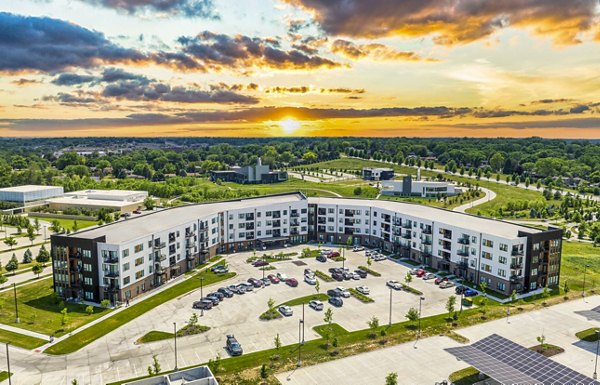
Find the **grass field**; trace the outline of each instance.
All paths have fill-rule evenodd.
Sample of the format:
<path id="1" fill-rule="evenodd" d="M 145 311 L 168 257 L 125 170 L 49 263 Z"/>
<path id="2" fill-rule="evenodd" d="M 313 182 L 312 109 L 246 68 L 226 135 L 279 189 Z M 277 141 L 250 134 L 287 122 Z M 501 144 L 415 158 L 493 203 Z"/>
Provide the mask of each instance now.
<path id="1" fill-rule="evenodd" d="M 593 289 L 598 289 L 600 285 L 600 247 L 595 247 L 591 244 L 587 243 L 568 241 L 563 241 L 560 282 L 561 288 L 564 288 L 565 281 L 570 290 L 583 290 L 583 281 L 584 265 L 590 266 L 586 270 L 586 290 Z"/>
<path id="2" fill-rule="evenodd" d="M 1 371 L 0 374 L 0 382 L 1 382 L 9 378 L 9 374 L 7 371 Z M 11 376 L 12 376 L 12 372 L 10 375 Z"/>
<path id="3" fill-rule="evenodd" d="M 159 341 L 167 339 L 171 339 L 174 338 L 174 334 L 169 332 L 158 331 L 154 331 L 154 330 L 147 333 L 143 336 L 138 339 L 137 342 L 142 343 L 147 343 Z"/>
<path id="4" fill-rule="evenodd" d="M 74 220 L 60 218 L 60 219 L 55 218 L 43 217 L 35 217 L 39 220 L 51 223 L 55 220 L 59 221 L 60 226 L 66 229 L 73 230 Z M 77 220 L 78 229 L 82 229 L 88 227 L 99 224 L 95 221 Z"/>
<path id="5" fill-rule="evenodd" d="M 14 305 L 14 294 L 12 290 L 0 293 L 0 323 L 38 332 L 43 334 L 60 336 L 93 320 L 106 314 L 109 310 L 97 307 L 92 315 L 87 315 L 85 310 L 86 305 L 64 302 L 62 307 L 60 300 L 56 301 L 53 294 L 52 280 L 46 279 L 41 280 L 17 288 L 17 300 L 20 323 L 16 323 L 16 313 Z M 63 315 L 60 313 L 64 306 L 68 309 L 68 324 L 62 325 Z"/>
<path id="6" fill-rule="evenodd" d="M 196 289 L 200 288 L 201 283 L 200 276 L 204 277 L 204 287 L 231 278 L 237 274 L 233 272 L 221 275 L 215 274 L 209 271 L 203 271 L 194 276 L 176 284 L 163 291 L 137 303 L 129 307 L 102 321 L 93 327 L 85 329 L 77 333 L 70 337 L 59 342 L 45 350 L 45 353 L 57 355 L 70 353 L 74 352 L 123 325 L 161 304 Z"/>
<path id="7" fill-rule="evenodd" d="M 587 341 L 590 342 L 594 342 L 598 341 L 598 328 L 594 327 L 595 328 L 590 328 L 576 333 L 576 337 L 577 337 L 581 340 Z"/>
<path id="8" fill-rule="evenodd" d="M 0 329 L 0 343 L 8 343 L 12 345 L 31 350 L 43 345 L 48 342 L 47 341 L 22 334 Z"/>

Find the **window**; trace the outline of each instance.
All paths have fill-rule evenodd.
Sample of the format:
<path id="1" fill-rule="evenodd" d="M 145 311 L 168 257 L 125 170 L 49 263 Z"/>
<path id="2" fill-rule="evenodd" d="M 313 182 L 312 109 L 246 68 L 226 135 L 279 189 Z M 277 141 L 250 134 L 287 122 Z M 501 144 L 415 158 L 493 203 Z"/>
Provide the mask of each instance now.
<path id="1" fill-rule="evenodd" d="M 492 255 L 491 253 L 482 251 L 482 257 L 483 259 L 492 260 Z"/>
<path id="2" fill-rule="evenodd" d="M 82 254 L 84 258 L 91 258 L 91 251 L 89 250 L 82 250 Z"/>
<path id="3" fill-rule="evenodd" d="M 233 220 L 233 214 L 229 214 L 228 218 L 229 220 Z"/>
<path id="4" fill-rule="evenodd" d="M 335 212 L 334 208 L 328 208 L 328 213 L 330 214 L 334 214 Z"/>
<path id="5" fill-rule="evenodd" d="M 87 263 L 84 263 L 83 266 L 83 270 L 86 272 L 91 272 L 92 270 L 92 265 Z"/>
<path id="6" fill-rule="evenodd" d="M 485 239 L 483 239 L 483 245 L 487 247 L 493 247 L 493 241 Z"/>
<path id="7" fill-rule="evenodd" d="M 537 276 L 538 272 L 537 274 L 537 268 L 533 268 L 535 269 L 531 269 L 531 274 L 532 278 L 533 276 Z"/>
<path id="8" fill-rule="evenodd" d="M 93 300 L 93 292 L 85 291 L 84 292 L 84 298 L 87 300 Z"/>
<path id="9" fill-rule="evenodd" d="M 244 213 L 240 213 L 238 216 L 239 219 L 245 219 L 245 215 Z"/>
<path id="10" fill-rule="evenodd" d="M 498 275 L 498 276 L 502 277 L 506 277 L 506 270 L 502 269 L 498 269 L 497 273 Z"/>
<path id="11" fill-rule="evenodd" d="M 138 253 L 142 251 L 143 251 L 143 244 L 139 244 L 134 246 L 134 253 Z"/>
<path id="12" fill-rule="evenodd" d="M 505 291 L 506 287 L 505 283 L 503 282 L 497 282 L 497 289 L 503 291 Z"/>
<path id="13" fill-rule="evenodd" d="M 499 249 L 502 251 L 508 251 L 508 244 L 500 243 L 499 245 Z"/>
<path id="14" fill-rule="evenodd" d="M 122 252 L 122 257 L 124 258 L 129 256 L 129 249 L 124 249 Z"/>
<path id="15" fill-rule="evenodd" d="M 477 237 L 476 236 L 472 236 L 471 239 L 472 239 L 472 243 L 477 243 Z"/>
<path id="16" fill-rule="evenodd" d="M 124 277 L 123 282 L 124 285 L 128 285 L 130 282 L 130 277 L 128 276 L 126 277 Z"/>
<path id="17" fill-rule="evenodd" d="M 491 273 L 492 271 L 491 265 L 490 265 L 483 263 L 481 265 L 481 270 L 486 272 Z"/>
<path id="18" fill-rule="evenodd" d="M 125 262 L 122 266 L 122 271 L 128 271 L 130 268 L 130 264 L 128 261 L 126 264 Z"/>
<path id="19" fill-rule="evenodd" d="M 135 273 L 136 280 L 141 278 L 144 277 L 144 270 L 141 270 Z"/>
<path id="20" fill-rule="evenodd" d="M 87 285 L 91 285 L 93 284 L 92 279 L 91 277 L 84 277 L 84 284 Z"/>
<path id="21" fill-rule="evenodd" d="M 265 215 L 268 217 L 272 217 L 272 212 L 271 211 L 267 211 Z"/>
<path id="22" fill-rule="evenodd" d="M 144 262 L 144 257 L 140 257 L 135 259 L 135 266 L 138 266 L 143 264 Z"/>

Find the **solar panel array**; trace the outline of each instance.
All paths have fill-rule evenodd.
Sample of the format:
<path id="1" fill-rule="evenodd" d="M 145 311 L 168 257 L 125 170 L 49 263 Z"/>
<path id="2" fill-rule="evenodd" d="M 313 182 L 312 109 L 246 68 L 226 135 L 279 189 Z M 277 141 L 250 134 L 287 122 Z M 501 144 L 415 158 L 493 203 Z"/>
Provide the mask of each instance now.
<path id="1" fill-rule="evenodd" d="M 503 384 L 583 385 L 600 385 L 600 383 L 544 356 L 528 349 L 496 334 L 493 334 L 467 347 L 449 348 L 445 350 L 476 368 L 483 373 Z"/>

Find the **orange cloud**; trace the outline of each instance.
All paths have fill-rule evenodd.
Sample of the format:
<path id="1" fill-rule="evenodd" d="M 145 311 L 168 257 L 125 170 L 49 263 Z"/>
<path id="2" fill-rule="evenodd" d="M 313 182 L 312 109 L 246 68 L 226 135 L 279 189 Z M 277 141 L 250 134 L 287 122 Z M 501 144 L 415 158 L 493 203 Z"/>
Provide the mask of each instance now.
<path id="1" fill-rule="evenodd" d="M 368 57 L 377 60 L 392 60 L 415 61 L 436 61 L 433 59 L 424 58 L 414 52 L 406 51 L 400 51 L 387 46 L 383 44 L 374 43 L 368 44 L 356 44 L 346 40 L 338 39 L 333 42 L 332 47 L 332 52 L 340 54 L 351 59 L 359 59 Z"/>

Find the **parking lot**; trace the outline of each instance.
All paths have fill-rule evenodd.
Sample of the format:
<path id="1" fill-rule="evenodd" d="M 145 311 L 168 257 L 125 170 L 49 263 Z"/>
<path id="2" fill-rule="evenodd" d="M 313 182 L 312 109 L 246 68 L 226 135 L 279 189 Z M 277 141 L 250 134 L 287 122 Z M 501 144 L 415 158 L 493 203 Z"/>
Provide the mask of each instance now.
<path id="1" fill-rule="evenodd" d="M 272 340 L 278 332 L 283 344 L 297 343 L 299 320 L 302 316 L 302 306 L 293 306 L 293 315 L 269 321 L 259 320 L 260 314 L 267 310 L 267 303 L 270 298 L 277 304 L 316 293 L 315 286 L 307 284 L 303 279 L 304 268 L 321 271 L 329 275 L 329 267 L 342 267 L 342 262 L 319 262 L 314 258 L 301 259 L 293 256 L 291 260 L 277 262 L 270 264 L 277 269 L 266 271 L 264 275 L 282 273 L 299 281 L 298 287 L 291 287 L 283 282 L 265 287 L 257 288 L 243 295 L 236 294 L 231 298 L 226 298 L 218 305 L 209 310 L 205 310 L 200 322 L 212 328 L 205 334 L 209 341 L 222 344 L 226 334 L 235 334 L 246 352 L 273 347 Z M 369 275 L 365 279 L 328 282 L 320 280 L 320 293 L 325 293 L 330 289 L 341 286 L 347 289 L 359 286 L 368 286 L 374 302 L 365 304 L 353 297 L 345 298 L 343 307 L 334 307 L 326 302 L 324 310 L 331 306 L 334 314 L 333 321 L 350 331 L 368 328 L 367 322 L 374 316 L 378 317 L 382 325 L 389 321 L 389 307 L 390 291 L 385 282 L 393 279 L 403 283 L 407 272 L 411 269 L 390 259 L 372 263 L 371 269 L 380 273 L 381 277 Z M 425 281 L 413 275 L 413 281 L 410 285 L 423 293 L 422 311 L 423 317 L 444 312 L 447 298 L 454 293 L 454 288 L 441 289 L 431 280 Z M 219 285 L 203 289 L 205 295 L 221 286 L 244 282 L 251 278 L 262 278 L 263 272 L 245 261 L 253 254 L 246 252 L 227 256 L 230 269 L 238 273 L 236 277 Z M 392 322 L 406 321 L 405 316 L 410 307 L 419 308 L 419 295 L 401 290 L 392 290 Z M 201 298 L 199 291 L 195 291 L 174 302 L 174 309 L 162 315 L 169 315 L 169 321 L 182 321 L 201 311 L 192 308 L 193 303 Z M 305 310 L 305 339 L 309 340 L 320 337 L 311 328 L 324 323 L 324 311 L 315 311 L 306 305 Z M 347 250 L 344 266 L 353 270 L 366 263 L 365 251 L 355 252 Z M 154 321 L 154 325 L 146 325 L 145 330 L 139 330 L 143 334 L 150 330 L 159 330 L 170 331 L 169 325 L 173 324 L 163 319 Z M 300 256 L 303 246 L 282 249 L 287 253 L 296 251 Z M 221 350 L 222 356 L 227 353 Z"/>

